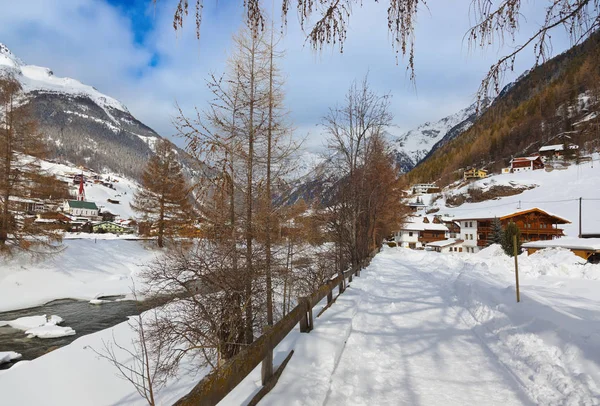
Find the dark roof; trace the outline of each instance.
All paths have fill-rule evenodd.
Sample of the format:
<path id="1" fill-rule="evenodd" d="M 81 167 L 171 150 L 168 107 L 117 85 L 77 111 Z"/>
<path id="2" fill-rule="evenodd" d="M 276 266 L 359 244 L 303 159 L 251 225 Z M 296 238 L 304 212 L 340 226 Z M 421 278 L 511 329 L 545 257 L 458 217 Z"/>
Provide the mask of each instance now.
<path id="1" fill-rule="evenodd" d="M 78 208 L 85 209 L 98 210 L 98 208 L 94 202 L 80 201 L 74 200 L 70 200 L 69 202 L 68 200 L 68 205 L 72 208 Z"/>

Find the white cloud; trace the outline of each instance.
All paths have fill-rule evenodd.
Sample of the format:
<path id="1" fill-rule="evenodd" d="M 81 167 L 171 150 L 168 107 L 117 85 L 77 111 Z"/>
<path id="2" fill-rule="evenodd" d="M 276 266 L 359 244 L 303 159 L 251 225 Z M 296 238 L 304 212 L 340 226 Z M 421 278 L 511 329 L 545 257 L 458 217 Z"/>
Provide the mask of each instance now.
<path id="1" fill-rule="evenodd" d="M 209 72 L 221 72 L 224 68 L 231 37 L 242 19 L 241 2 L 206 2 L 201 41 L 195 39 L 193 21 L 190 17 L 183 32 L 177 35 L 173 32 L 171 19 L 174 4 L 172 0 L 161 0 L 156 8 L 148 10 L 148 18 L 153 19 L 153 29 L 147 33 L 142 44 L 136 44 L 131 21 L 117 9 L 100 0 L 30 0 L 4 3 L 0 15 L 0 42 L 5 42 L 24 62 L 50 67 L 57 75 L 74 77 L 124 102 L 136 117 L 166 136 L 173 134 L 171 120 L 175 113 L 175 100 L 190 114 L 194 106 L 205 107 L 209 96 L 204 85 Z M 345 92 L 353 79 L 360 78 L 368 71 L 373 88 L 380 92 L 392 92 L 392 105 L 398 128 L 407 130 L 426 121 L 432 121 L 455 112 L 472 102 L 480 81 L 493 61 L 503 54 L 496 49 L 469 52 L 463 37 L 470 24 L 467 3 L 457 7 L 455 2 L 438 0 L 429 2 L 429 10 L 421 10 L 416 31 L 416 47 L 417 88 L 410 83 L 403 63 L 397 66 L 387 30 L 385 3 L 366 2 L 363 8 L 355 8 L 343 56 L 331 48 L 316 54 L 305 41 L 294 15 L 290 14 L 287 34 L 282 43 L 287 55 L 282 64 L 287 78 L 287 102 L 299 136 L 312 135 L 305 145 L 315 148 L 322 144 L 318 123 L 329 107 L 342 100 Z M 532 63 L 532 55 L 525 54 L 508 80 L 519 74 Z M 555 44 L 555 51 L 562 51 L 568 45 L 560 38 Z M 154 55 L 160 56 L 158 66 L 148 66 Z M 539 11 L 540 7 L 527 4 L 528 12 Z M 523 28 L 532 28 L 536 22 L 533 17 Z"/>

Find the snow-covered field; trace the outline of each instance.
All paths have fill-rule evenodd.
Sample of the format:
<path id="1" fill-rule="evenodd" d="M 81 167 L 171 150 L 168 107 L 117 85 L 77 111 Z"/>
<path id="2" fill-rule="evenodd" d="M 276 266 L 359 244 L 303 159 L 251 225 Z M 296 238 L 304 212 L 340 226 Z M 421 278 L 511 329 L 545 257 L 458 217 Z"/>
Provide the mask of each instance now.
<path id="1" fill-rule="evenodd" d="M 600 265 L 583 264 L 579 258 L 564 250 L 548 250 L 519 258 L 521 274 L 521 303 L 516 303 L 512 259 L 502 254 L 498 247 L 491 247 L 477 254 L 445 254 L 386 247 L 323 315 L 315 319 L 315 329 L 308 334 L 300 334 L 297 328 L 277 347 L 274 358 L 279 363 L 292 348 L 295 352 L 276 386 L 260 404 L 318 405 L 486 404 L 600 405 L 600 302 L 596 299 L 600 286 Z M 144 404 L 129 384 L 119 377 L 107 361 L 97 357 L 88 347 L 102 349 L 102 340 L 112 340 L 113 333 L 119 343 L 126 345 L 134 335 L 126 322 L 83 338 L 30 362 L 22 362 L 0 373 L 0 389 L 3 404 L 81 405 Z M 226 405 L 246 404 L 261 386 L 259 366 L 220 403 Z M 169 404 L 189 390 L 203 373 L 185 373 L 171 381 L 158 395 L 160 404 Z"/>
<path id="2" fill-rule="evenodd" d="M 593 154 L 594 161 L 570 166 L 565 170 L 554 170 L 548 173 L 544 170 L 507 174 L 494 175 L 485 179 L 479 180 L 459 189 L 448 192 L 454 194 L 467 192 L 471 186 L 485 190 L 493 186 L 536 186 L 520 194 L 477 203 L 466 203 L 455 208 L 446 207 L 444 197 L 436 201 L 433 205 L 441 210 L 435 214 L 447 214 L 459 218 L 483 216 L 499 216 L 505 213 L 536 207 L 569 220 L 571 224 L 564 225 L 565 234 L 569 236 L 578 236 L 579 197 L 582 197 L 582 233 L 600 233 L 600 170 L 600 154 Z M 430 194 L 423 197 L 426 205 L 431 198 Z"/>
<path id="3" fill-rule="evenodd" d="M 3 259 L 0 265 L 0 311 L 5 311 L 35 306 L 56 299 L 67 298 L 89 300 L 99 296 L 129 294 L 139 272 L 143 266 L 155 258 L 158 252 L 142 241 L 73 239 L 64 241 L 62 251 L 33 261 L 29 255 L 18 254 L 11 258 Z"/>

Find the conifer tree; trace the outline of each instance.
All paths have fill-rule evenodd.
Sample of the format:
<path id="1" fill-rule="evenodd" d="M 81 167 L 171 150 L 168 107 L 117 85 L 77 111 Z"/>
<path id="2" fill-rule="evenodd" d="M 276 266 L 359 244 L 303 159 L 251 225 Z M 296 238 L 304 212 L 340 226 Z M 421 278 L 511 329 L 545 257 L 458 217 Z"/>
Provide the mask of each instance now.
<path id="1" fill-rule="evenodd" d="M 135 193 L 133 201 L 131 205 L 132 209 L 141 214 L 143 220 L 149 222 L 156 233 L 158 246 L 163 248 L 165 237 L 175 235 L 189 219 L 192 207 L 189 198 L 189 191 L 175 152 L 170 142 L 166 140 L 161 140 L 156 143 L 155 155 L 151 157 L 142 175 L 142 189 Z"/>
<path id="2" fill-rule="evenodd" d="M 503 235 L 503 231 L 502 226 L 500 220 L 496 217 L 495 217 L 491 225 L 491 238 L 489 242 L 490 246 L 492 244 L 502 244 Z"/>
<path id="3" fill-rule="evenodd" d="M 502 243 L 502 247 L 505 253 L 510 256 L 514 256 L 513 236 L 516 235 L 517 239 L 517 253 L 520 253 L 521 247 L 521 234 L 519 229 L 514 222 L 509 222 L 506 228 L 503 233 Z"/>
<path id="4" fill-rule="evenodd" d="M 55 198 L 60 194 L 64 194 L 64 186 L 59 192 L 60 184 L 53 176 L 45 174 L 40 165 L 39 160 L 44 154 L 44 148 L 37 130 L 37 123 L 23 104 L 21 87 L 18 81 L 11 77 L 0 78 L 0 253 L 9 251 L 14 248 L 30 251 L 34 251 L 34 247 L 53 247 L 60 241 L 60 235 L 53 230 L 39 227 L 34 218 L 27 215 L 24 205 L 27 200 L 34 198 L 48 198 L 53 194 Z M 56 194 L 53 189 L 57 188 Z"/>

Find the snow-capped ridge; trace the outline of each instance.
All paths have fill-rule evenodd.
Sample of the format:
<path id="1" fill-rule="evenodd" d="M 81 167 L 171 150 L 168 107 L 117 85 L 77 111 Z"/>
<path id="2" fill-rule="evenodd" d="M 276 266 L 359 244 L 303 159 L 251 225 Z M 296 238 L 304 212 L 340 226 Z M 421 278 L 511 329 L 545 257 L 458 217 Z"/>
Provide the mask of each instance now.
<path id="1" fill-rule="evenodd" d="M 129 113 L 128 109 L 119 101 L 100 92 L 92 86 L 86 85 L 79 81 L 72 78 L 55 76 L 51 69 L 34 65 L 27 65 L 13 53 L 10 50 L 6 45 L 0 43 L 0 76 L 11 75 L 15 77 L 21 84 L 25 93 L 36 92 L 61 93 L 73 96 L 81 96 L 88 97 L 105 110 L 110 115 L 109 110 L 114 109 Z"/>

